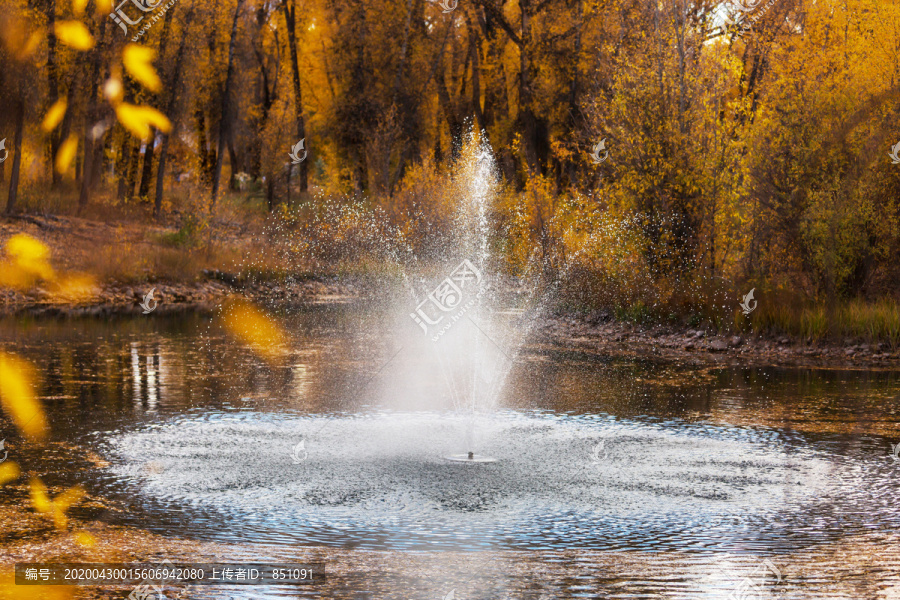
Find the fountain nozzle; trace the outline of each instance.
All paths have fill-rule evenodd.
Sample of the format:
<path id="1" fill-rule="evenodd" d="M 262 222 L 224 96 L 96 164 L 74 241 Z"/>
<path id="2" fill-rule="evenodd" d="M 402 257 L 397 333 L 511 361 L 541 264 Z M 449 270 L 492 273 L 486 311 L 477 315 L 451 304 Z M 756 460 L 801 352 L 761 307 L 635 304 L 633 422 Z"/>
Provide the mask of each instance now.
<path id="1" fill-rule="evenodd" d="M 474 452 L 470 451 L 469 452 L 445 456 L 444 459 L 451 462 L 462 463 L 468 463 L 472 464 L 479 463 L 491 463 L 496 462 L 497 459 L 480 455 L 476 455 Z"/>

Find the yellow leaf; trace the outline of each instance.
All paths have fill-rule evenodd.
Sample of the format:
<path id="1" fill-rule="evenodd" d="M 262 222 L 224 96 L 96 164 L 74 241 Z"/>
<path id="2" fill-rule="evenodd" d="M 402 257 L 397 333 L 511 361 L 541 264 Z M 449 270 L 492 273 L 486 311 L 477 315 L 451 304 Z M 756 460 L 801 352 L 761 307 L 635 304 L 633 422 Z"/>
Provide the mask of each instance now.
<path id="1" fill-rule="evenodd" d="M 52 293 L 54 297 L 71 302 L 78 302 L 87 300 L 96 295 L 98 289 L 95 280 L 91 275 L 83 274 L 74 274 L 61 277 L 52 289 Z"/>
<path id="2" fill-rule="evenodd" d="M 43 408 L 35 396 L 34 391 L 34 383 L 35 379 L 34 370 L 31 364 L 13 355 L 0 351 L 0 404 L 16 425 L 25 435 L 39 439 L 45 437 L 47 430 L 47 425 Z"/>
<path id="3" fill-rule="evenodd" d="M 19 55 L 19 59 L 24 59 L 30 56 L 39 46 L 43 40 L 44 36 L 44 32 L 40 30 L 32 33 L 31 35 L 22 49 Z"/>
<path id="4" fill-rule="evenodd" d="M 16 479 L 19 477 L 21 473 L 17 464 L 12 461 L 7 461 L 0 464 L 0 485 Z"/>
<path id="5" fill-rule="evenodd" d="M 36 511 L 42 514 L 50 514 L 54 521 L 55 526 L 59 529 L 65 529 L 67 522 L 65 511 L 74 504 L 78 502 L 84 495 L 84 490 L 79 486 L 74 487 L 67 490 L 58 495 L 55 500 L 51 501 L 48 495 L 46 486 L 37 478 L 32 478 L 30 482 L 30 490 L 32 503 Z"/>
<path id="6" fill-rule="evenodd" d="M 71 21 L 60 21 L 55 24 L 55 32 L 57 37 L 61 42 L 78 50 L 86 51 L 94 47 L 95 41 L 86 26 L 82 22 L 69 20 Z"/>
<path id="7" fill-rule="evenodd" d="M 54 499 L 53 504 L 59 509 L 64 511 L 81 500 L 85 495 L 84 489 L 80 486 L 75 486 L 61 493 Z"/>
<path id="8" fill-rule="evenodd" d="M 103 88 L 104 94 L 108 100 L 114 104 L 114 105 L 122 101 L 124 94 L 122 83 L 118 76 L 114 75 L 106 81 Z"/>
<path id="9" fill-rule="evenodd" d="M 30 492 L 32 504 L 37 512 L 44 514 L 51 512 L 53 508 L 53 504 L 49 498 L 46 486 L 37 478 L 32 478 L 30 481 Z"/>
<path id="10" fill-rule="evenodd" d="M 85 531 L 78 531 L 75 535 L 75 541 L 80 545 L 87 548 L 93 548 L 96 544 L 97 540 L 93 535 Z"/>
<path id="11" fill-rule="evenodd" d="M 57 585 L 51 586 L 36 585 L 32 586 L 30 585 L 24 586 L 15 584 L 14 570 L 4 570 L 0 572 L 0 600 L 71 600 L 76 586 L 61 586 Z"/>
<path id="12" fill-rule="evenodd" d="M 160 112 L 150 107 L 144 106 L 138 106 L 126 103 L 121 103 L 116 108 L 116 113 L 119 121 L 136 136 L 144 140 L 148 140 L 151 135 L 151 125 L 162 131 L 167 132 L 171 131 L 171 124 L 167 118 Z"/>
<path id="13" fill-rule="evenodd" d="M 139 82 L 151 91 L 159 91 L 162 87 L 161 82 L 152 64 L 157 52 L 151 48 L 132 43 L 126 45 L 123 51 L 123 62 L 127 71 Z"/>
<path id="14" fill-rule="evenodd" d="M 52 279 L 54 275 L 53 270 L 49 263 L 50 251 L 48 247 L 38 240 L 26 234 L 16 234 L 7 241 L 5 248 L 6 254 L 13 259 L 18 267 L 28 272 L 46 279 Z"/>
<path id="15" fill-rule="evenodd" d="M 67 107 L 67 101 L 65 98 L 61 98 L 49 109 L 44 118 L 41 127 L 46 132 L 53 130 L 62 120 L 65 114 Z"/>
<path id="16" fill-rule="evenodd" d="M 268 358 L 272 358 L 279 354 L 286 342 L 286 336 L 270 317 L 248 302 L 240 300 L 232 303 L 226 307 L 223 318 L 225 327 L 236 337 L 256 352 Z"/>
<path id="17" fill-rule="evenodd" d="M 76 135 L 72 134 L 61 144 L 56 157 L 55 166 L 58 173 L 65 173 L 68 169 L 77 152 L 78 142 Z"/>

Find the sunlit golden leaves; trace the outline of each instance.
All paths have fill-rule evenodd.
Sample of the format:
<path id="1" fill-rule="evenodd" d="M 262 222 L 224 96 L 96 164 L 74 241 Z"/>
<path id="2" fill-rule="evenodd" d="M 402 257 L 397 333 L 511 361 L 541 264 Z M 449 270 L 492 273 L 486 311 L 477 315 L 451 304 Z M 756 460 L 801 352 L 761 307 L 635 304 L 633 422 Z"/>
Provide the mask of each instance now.
<path id="1" fill-rule="evenodd" d="M 112 103 L 115 105 L 122 101 L 124 94 L 123 86 L 121 80 L 118 76 L 114 75 L 107 80 L 104 84 L 103 89 L 104 96 Z"/>
<path id="2" fill-rule="evenodd" d="M 0 351 L 0 405 L 16 426 L 23 434 L 31 438 L 42 439 L 47 435 L 47 424 L 43 409 L 35 394 L 36 383 L 37 379 L 34 367 L 28 362 L 14 355 Z"/>
<path id="3" fill-rule="evenodd" d="M 6 259 L 0 262 L 0 286 L 22 289 L 28 288 L 40 279 L 52 279 L 55 274 L 49 262 L 50 253 L 48 248 L 39 241 L 25 234 L 17 234 L 8 240 L 5 246 Z"/>
<path id="4" fill-rule="evenodd" d="M 88 548 L 92 548 L 96 545 L 97 541 L 96 537 L 89 533 L 85 531 L 79 531 L 75 533 L 75 539 L 76 543 L 83 547 Z"/>
<path id="5" fill-rule="evenodd" d="M 119 121 L 130 131 L 136 136 L 144 140 L 149 140 L 151 136 L 151 125 L 164 132 L 169 132 L 171 129 L 171 124 L 167 117 L 157 110 L 147 106 L 138 106 L 126 103 L 123 103 L 116 106 L 116 113 Z"/>
<path id="6" fill-rule="evenodd" d="M 145 87 L 150 90 L 155 92 L 161 90 L 162 84 L 152 64 L 156 56 L 156 52 L 154 49 L 134 43 L 131 43 L 125 46 L 122 56 L 123 63 L 126 69 L 131 76 Z"/>
<path id="7" fill-rule="evenodd" d="M 72 8 L 73 12 L 77 15 L 82 15 L 87 4 L 89 0 L 72 0 Z"/>
<path id="8" fill-rule="evenodd" d="M 25 234 L 17 234 L 8 240 L 5 246 L 6 260 L 0 261 L 0 286 L 25 290 L 40 282 L 44 282 L 46 288 L 54 299 L 69 302 L 77 302 L 86 300 L 97 294 L 97 285 L 94 277 L 88 274 L 78 273 L 58 274 L 50 264 L 50 249 L 38 240 Z"/>
<path id="9" fill-rule="evenodd" d="M 0 40 L 11 56 L 20 61 L 28 59 L 39 47 L 44 38 L 44 31 L 40 29 L 32 31 L 27 21 L 11 15 L 6 19 L 0 19 Z"/>
<path id="10" fill-rule="evenodd" d="M 95 6 L 96 6 L 95 11 L 96 15 L 101 16 L 105 16 L 109 13 L 113 11 L 114 5 L 113 0 L 97 0 Z"/>
<path id="11" fill-rule="evenodd" d="M 52 517 L 55 525 L 58 529 L 65 529 L 68 521 L 65 513 L 72 506 L 78 502 L 84 497 L 85 493 L 81 486 L 76 486 L 61 493 L 52 501 L 49 497 L 46 486 L 37 478 L 32 478 L 30 482 L 30 489 L 32 504 L 35 510 L 39 513 L 48 515 Z"/>
<path id="12" fill-rule="evenodd" d="M 88 274 L 71 274 L 59 277 L 52 287 L 52 292 L 55 299 L 70 302 L 83 302 L 97 295 L 98 291 L 98 287 L 95 278 Z"/>
<path id="13" fill-rule="evenodd" d="M 226 306 L 223 315 L 223 322 L 227 330 L 256 353 L 266 358 L 271 359 L 282 353 L 287 341 L 287 336 L 271 317 L 250 303 L 244 300 L 236 300 Z"/>
<path id="14" fill-rule="evenodd" d="M 0 485 L 16 479 L 22 474 L 16 462 L 10 461 L 4 461 L 0 466 Z"/>
<path id="15" fill-rule="evenodd" d="M 74 592 L 75 586 L 66 586 L 56 585 L 52 586 L 34 585 L 15 585 L 15 575 L 13 570 L 0 572 L 0 600 L 71 600 L 74 596 Z"/>
<path id="16" fill-rule="evenodd" d="M 77 136 L 72 134 L 61 144 L 56 156 L 55 165 L 56 171 L 59 173 L 65 173 L 68 169 L 74 159 L 77 152 L 78 144 Z"/>
<path id="17" fill-rule="evenodd" d="M 95 46 L 95 40 L 85 25 L 79 21 L 73 21 L 60 21 L 55 24 L 55 32 L 59 41 L 75 49 L 84 51 L 89 50 Z"/>
<path id="18" fill-rule="evenodd" d="M 42 129 L 46 132 L 52 131 L 62 120 L 67 109 L 67 100 L 64 98 L 60 98 L 47 112 L 41 124 Z"/>

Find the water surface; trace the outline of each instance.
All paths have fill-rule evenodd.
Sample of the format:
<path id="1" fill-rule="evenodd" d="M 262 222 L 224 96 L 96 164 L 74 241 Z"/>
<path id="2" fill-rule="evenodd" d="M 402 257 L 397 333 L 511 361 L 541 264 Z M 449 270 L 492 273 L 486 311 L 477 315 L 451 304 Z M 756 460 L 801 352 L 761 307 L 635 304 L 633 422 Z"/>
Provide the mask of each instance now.
<path id="1" fill-rule="evenodd" d="M 457 597 L 726 597 L 752 574 L 756 593 L 802 598 L 890 597 L 899 577 L 891 547 L 900 521 L 896 505 L 900 466 L 890 455 L 890 444 L 900 440 L 896 425 L 900 379 L 896 372 L 763 368 L 704 368 L 595 355 L 545 345 L 505 348 L 512 365 L 496 406 L 469 417 L 430 356 L 397 342 L 382 315 L 368 307 L 319 305 L 286 319 L 293 345 L 283 358 L 267 364 L 227 339 L 213 322 L 199 316 L 91 321 L 2 322 L 0 344 L 34 360 L 44 373 L 43 396 L 50 415 L 54 441 L 72 452 L 23 452 L 21 459 L 52 483 L 81 483 L 122 510 L 84 510 L 81 516 L 231 547 L 234 554 L 280 560 L 324 556 L 336 573 L 329 588 L 303 588 L 305 595 L 372 592 L 381 597 L 442 597 L 458 587 Z M 499 459 L 488 465 L 453 465 L 441 457 L 471 448 Z M 500 564 L 533 565 L 499 580 L 489 572 Z M 353 571 L 375 552 L 386 572 Z M 764 557 L 779 565 L 781 580 L 758 567 Z M 824 563 L 849 572 L 830 578 L 820 572 Z M 296 594 L 296 590 L 269 589 L 271 597 Z M 16 447 L 11 425 L 3 423 L 3 433 Z M 847 554 L 833 566 L 836 547 Z M 603 563 L 609 577 L 594 572 Z"/>

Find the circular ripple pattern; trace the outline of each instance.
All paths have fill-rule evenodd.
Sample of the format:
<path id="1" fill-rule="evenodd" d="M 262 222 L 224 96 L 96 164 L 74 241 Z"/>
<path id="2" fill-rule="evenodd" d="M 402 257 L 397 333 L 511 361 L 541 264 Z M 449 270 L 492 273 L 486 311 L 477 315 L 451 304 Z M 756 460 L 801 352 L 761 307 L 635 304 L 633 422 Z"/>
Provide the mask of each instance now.
<path id="1" fill-rule="evenodd" d="M 809 443 L 775 431 L 667 422 L 622 422 L 610 418 L 549 413 L 503 412 L 476 420 L 474 452 L 498 458 L 492 464 L 453 464 L 442 456 L 466 451 L 466 420 L 457 416 L 429 413 L 380 413 L 316 417 L 246 412 L 184 418 L 111 437 L 107 448 L 116 480 L 133 492 L 136 485 L 145 499 L 177 511 L 194 511 L 189 528 L 205 537 L 378 549 L 472 548 L 537 549 L 588 548 L 619 549 L 744 550 L 793 548 L 881 525 L 891 518 L 871 497 L 887 477 Z"/>

